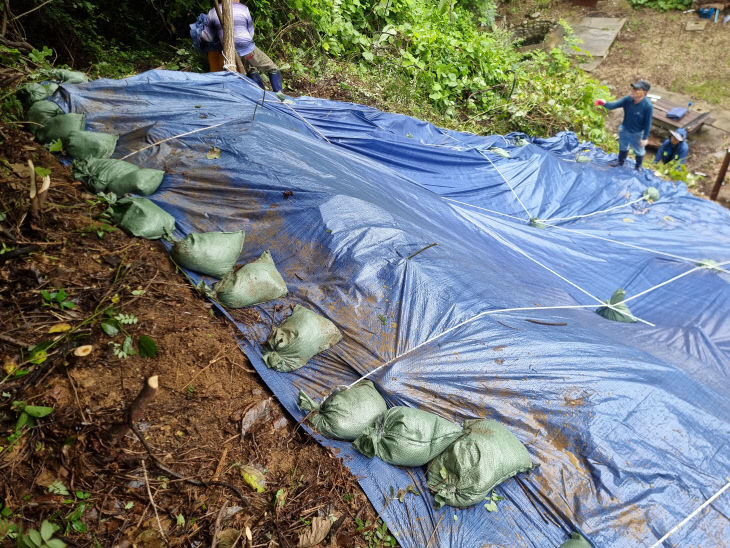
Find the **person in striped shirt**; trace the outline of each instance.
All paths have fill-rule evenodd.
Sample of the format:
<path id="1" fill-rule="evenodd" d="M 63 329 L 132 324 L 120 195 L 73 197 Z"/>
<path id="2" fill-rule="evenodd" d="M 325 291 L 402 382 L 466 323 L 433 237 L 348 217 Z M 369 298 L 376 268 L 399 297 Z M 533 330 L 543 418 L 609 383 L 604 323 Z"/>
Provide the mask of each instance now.
<path id="1" fill-rule="evenodd" d="M 265 53 L 255 46 L 254 39 L 254 26 L 248 7 L 237 0 L 232 0 L 234 36 L 234 46 L 237 53 L 242 59 L 247 76 L 263 89 L 265 89 L 264 83 L 260 75 L 262 72 L 267 74 L 273 90 L 282 101 L 285 97 L 282 91 L 282 79 L 281 74 L 277 66 Z M 207 13 L 207 23 L 201 34 L 201 39 L 206 42 L 223 42 L 223 29 L 215 7 Z M 222 71 L 223 67 L 222 62 L 220 67 L 211 67 L 211 72 L 216 68 Z"/>

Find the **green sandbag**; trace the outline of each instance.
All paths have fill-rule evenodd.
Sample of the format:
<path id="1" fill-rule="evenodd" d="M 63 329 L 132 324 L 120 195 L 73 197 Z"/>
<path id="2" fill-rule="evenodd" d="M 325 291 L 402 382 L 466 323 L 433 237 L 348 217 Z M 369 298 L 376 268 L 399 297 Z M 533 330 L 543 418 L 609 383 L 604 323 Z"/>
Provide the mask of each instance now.
<path id="1" fill-rule="evenodd" d="M 268 367 L 281 372 L 287 372 L 295 370 L 303 366 L 315 355 L 329 348 L 341 340 L 342 336 L 336 326 L 329 320 L 297 304 L 291 315 L 280 325 L 272 330 L 267 340 L 267 348 L 263 353 L 263 359 Z"/>
<path id="2" fill-rule="evenodd" d="M 610 320 L 627 323 L 633 323 L 637 321 L 626 304 L 621 302 L 625 299 L 625 290 L 620 288 L 614 292 L 614 293 L 608 301 L 605 301 L 612 307 L 599 307 L 596 311 L 596 313 L 605 318 Z"/>
<path id="3" fill-rule="evenodd" d="M 85 126 L 85 114 L 70 113 L 55 116 L 49 119 L 43 127 L 39 128 L 36 132 L 36 138 L 42 144 L 51 143 L 61 138 L 65 145 L 68 136 L 72 131 L 79 130 L 83 130 Z"/>
<path id="4" fill-rule="evenodd" d="M 175 220 L 171 215 L 146 198 L 128 197 L 119 200 L 111 206 L 112 217 L 115 222 L 134 236 L 150 239 L 157 239 L 163 237 L 170 238 L 175 228 Z"/>
<path id="5" fill-rule="evenodd" d="M 113 153 L 118 139 L 117 135 L 98 132 L 86 131 L 70 131 L 65 141 L 66 150 L 72 157 L 80 159 L 108 159 Z"/>
<path id="6" fill-rule="evenodd" d="M 496 486 L 507 479 L 532 468 L 530 457 L 524 445 L 506 428 L 496 421 L 488 420 L 469 420 L 464 422 L 465 436 L 455 442 L 431 462 L 428 469 L 428 486 L 435 494 L 436 508 L 446 505 L 458 507 L 466 507 L 484 500 Z"/>
<path id="7" fill-rule="evenodd" d="M 185 238 L 175 243 L 171 251 L 172 259 L 179 265 L 190 270 L 204 274 L 223 278 L 232 270 L 241 252 L 245 237 L 243 230 L 238 232 L 213 232 L 188 234 Z"/>
<path id="8" fill-rule="evenodd" d="M 128 174 L 136 171 L 139 169 L 136 165 L 122 160 L 112 159 L 90 159 L 86 160 L 74 160 L 72 164 L 72 172 L 74 177 L 83 183 L 90 190 L 96 193 L 105 191 L 109 185 Z"/>
<path id="9" fill-rule="evenodd" d="M 265 251 L 259 258 L 230 274 L 214 285 L 217 299 L 225 306 L 231 308 L 240 308 L 276 299 L 285 296 L 288 292 L 285 282 L 276 268 L 269 251 Z"/>
<path id="10" fill-rule="evenodd" d="M 321 434 L 328 438 L 349 441 L 355 440 L 362 432 L 366 428 L 372 425 L 378 416 L 387 410 L 386 403 L 371 381 L 365 379 L 353 386 L 333 393 L 326 398 L 321 404 L 317 404 L 303 391 L 299 391 L 297 404 L 301 410 L 313 412 L 307 417 L 310 424 Z"/>
<path id="11" fill-rule="evenodd" d="M 152 194 L 157 190 L 161 183 L 165 173 L 161 170 L 145 168 L 141 168 L 130 172 L 119 178 L 113 181 L 108 185 L 107 190 L 121 196 L 128 193 L 137 194 L 147 196 Z"/>
<path id="12" fill-rule="evenodd" d="M 46 100 L 41 100 L 33 103 L 28 110 L 26 114 L 26 119 L 30 122 L 28 129 L 35 134 L 40 127 L 44 126 L 48 120 L 65 112 L 54 102 Z"/>
<path id="13" fill-rule="evenodd" d="M 590 543 L 583 537 L 577 532 L 573 532 L 568 540 L 561 544 L 560 548 L 592 548 Z"/>
<path id="14" fill-rule="evenodd" d="M 57 84 L 51 82 L 46 84 L 36 83 L 28 83 L 18 89 L 17 93 L 18 97 L 25 107 L 28 108 L 35 102 L 45 99 L 53 94 L 57 90 L 58 86 Z"/>
<path id="15" fill-rule="evenodd" d="M 52 79 L 64 83 L 76 84 L 88 82 L 89 80 L 87 76 L 83 73 L 78 71 L 74 71 L 67 69 L 52 69 L 46 72 L 51 80 Z"/>
<path id="16" fill-rule="evenodd" d="M 397 466 L 423 466 L 439 454 L 458 438 L 463 435 L 463 429 L 456 424 L 432 413 L 403 406 L 396 406 L 379 415 L 372 426 L 365 428 L 353 444 L 358 451 L 368 457 L 377 456 L 384 461 Z"/>
<path id="17" fill-rule="evenodd" d="M 649 203 L 653 203 L 660 199 L 660 194 L 657 188 L 653 187 L 649 187 L 645 189 L 642 195 L 642 198 Z"/>

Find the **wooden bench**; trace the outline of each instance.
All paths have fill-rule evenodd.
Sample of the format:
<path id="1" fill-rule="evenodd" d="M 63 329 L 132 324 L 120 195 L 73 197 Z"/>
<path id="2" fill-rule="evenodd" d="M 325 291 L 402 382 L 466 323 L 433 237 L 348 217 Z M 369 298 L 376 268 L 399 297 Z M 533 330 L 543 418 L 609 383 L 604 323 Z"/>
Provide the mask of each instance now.
<path id="1" fill-rule="evenodd" d="M 681 128 L 685 129 L 688 135 L 697 131 L 706 123 L 710 124 L 715 121 L 710 116 L 710 112 L 701 113 L 688 109 L 685 115 L 678 119 L 669 118 L 665 115 L 672 109 L 681 106 L 661 98 L 653 102 L 653 121 L 656 126 L 669 130 L 675 130 Z"/>

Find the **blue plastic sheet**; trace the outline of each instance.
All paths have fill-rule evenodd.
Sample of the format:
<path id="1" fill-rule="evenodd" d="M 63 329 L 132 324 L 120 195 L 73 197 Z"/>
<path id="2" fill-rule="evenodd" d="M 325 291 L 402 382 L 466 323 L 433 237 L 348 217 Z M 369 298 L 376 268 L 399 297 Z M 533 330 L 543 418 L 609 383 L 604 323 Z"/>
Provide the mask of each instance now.
<path id="1" fill-rule="evenodd" d="M 506 498 L 492 514 L 480 504 L 470 508 L 434 510 L 423 469 L 401 469 L 358 455 L 349 444 L 317 438 L 340 453 L 393 533 L 404 547 L 558 546 L 576 529 L 600 547 L 650 546 L 724 485 L 730 473 L 730 274 L 730 213 L 717 205 L 692 196 L 682 184 L 661 181 L 647 171 L 608 167 L 609 155 L 567 133 L 544 139 L 515 135 L 485 137 L 444 130 L 418 120 L 357 105 L 303 97 L 287 106 L 237 74 L 196 74 L 154 71 L 123 80 L 100 80 L 80 86 L 63 86 L 55 99 L 67 110 L 86 113 L 89 129 L 121 135 L 115 156 L 167 173 L 153 201 L 175 216 L 180 236 L 192 231 L 247 231 L 241 264 L 269 249 L 291 292 L 287 298 L 259 306 L 260 324 L 240 325 L 240 344 L 260 375 L 295 419 L 303 418 L 295 403 L 299 388 L 319 397 L 368 373 L 390 405 L 410 405 L 456 421 L 485 416 L 503 422 L 527 447 L 537 468 L 505 483 L 496 490 Z M 286 317 L 290 304 L 301 304 L 333 320 L 345 335 L 343 341 L 294 373 L 276 373 L 265 368 L 260 354 L 270 326 Z M 718 547 L 730 540 L 730 497 L 727 493 L 663 545 Z M 626 289 L 630 310 L 641 321 L 631 324 L 608 321 L 594 312 L 619 287 Z M 411 485 L 421 494 L 387 502 L 390 493 Z M 640 199 L 647 186 L 658 187 L 661 197 L 654 205 Z M 703 258 L 718 261 L 720 272 L 695 266 Z M 205 157 L 212 146 L 221 149 L 220 159 Z M 541 219 L 545 229 L 529 225 L 530 218 Z"/>

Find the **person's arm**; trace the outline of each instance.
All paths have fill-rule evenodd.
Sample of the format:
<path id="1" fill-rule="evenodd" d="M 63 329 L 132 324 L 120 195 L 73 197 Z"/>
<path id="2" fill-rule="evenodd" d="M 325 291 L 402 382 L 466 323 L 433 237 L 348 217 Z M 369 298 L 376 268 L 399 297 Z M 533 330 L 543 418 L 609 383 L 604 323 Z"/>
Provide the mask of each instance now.
<path id="1" fill-rule="evenodd" d="M 246 6 L 246 22 L 245 20 L 246 27 L 251 38 L 253 41 L 254 33 L 254 28 L 252 18 L 249 10 Z"/>
<path id="2" fill-rule="evenodd" d="M 654 161 L 655 163 L 659 163 L 663 158 L 663 156 L 665 152 L 670 145 L 670 141 L 671 140 L 667 139 L 662 144 L 657 151 Z"/>
<path id="3" fill-rule="evenodd" d="M 685 141 L 678 148 L 676 155 L 676 159 L 678 159 L 680 164 L 684 164 L 687 158 L 689 152 L 689 148 Z"/>
<path id="4" fill-rule="evenodd" d="M 653 107 L 651 103 L 647 100 L 648 106 L 645 110 L 645 121 L 644 125 L 643 138 L 644 144 L 641 145 L 644 146 L 648 140 L 651 128 L 653 115 Z"/>
<path id="5" fill-rule="evenodd" d="M 215 9 L 211 9 L 208 14 L 207 23 L 201 33 L 201 37 L 204 41 L 209 43 L 217 41 L 219 34 L 220 23 L 216 14 Z"/>
<path id="6" fill-rule="evenodd" d="M 622 98 L 612 102 L 608 102 L 603 105 L 604 107 L 605 108 L 609 110 L 613 110 L 617 108 L 623 108 L 625 104 L 627 98 L 631 100 L 630 96 L 626 96 Z"/>

